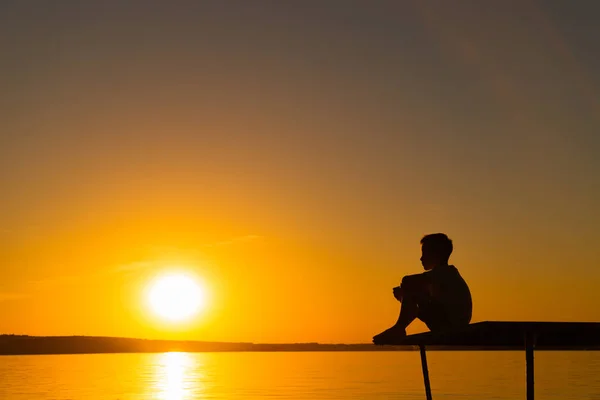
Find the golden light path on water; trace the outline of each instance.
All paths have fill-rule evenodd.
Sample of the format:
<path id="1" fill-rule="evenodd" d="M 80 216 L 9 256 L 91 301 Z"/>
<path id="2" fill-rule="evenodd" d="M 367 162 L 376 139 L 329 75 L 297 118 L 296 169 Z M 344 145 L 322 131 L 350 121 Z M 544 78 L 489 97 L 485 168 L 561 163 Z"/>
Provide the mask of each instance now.
<path id="1" fill-rule="evenodd" d="M 198 374 L 198 370 L 196 364 L 196 360 L 186 353 L 174 352 L 161 354 L 156 367 L 155 395 L 154 399 L 167 400 L 185 400 L 195 398 L 203 391 L 202 379 Z"/>

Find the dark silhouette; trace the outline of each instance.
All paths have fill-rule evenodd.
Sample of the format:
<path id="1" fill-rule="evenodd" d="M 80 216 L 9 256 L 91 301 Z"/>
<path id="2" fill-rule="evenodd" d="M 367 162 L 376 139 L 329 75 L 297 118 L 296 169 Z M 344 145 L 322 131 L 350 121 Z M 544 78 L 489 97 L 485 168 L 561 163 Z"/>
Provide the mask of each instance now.
<path id="1" fill-rule="evenodd" d="M 469 325 L 472 314 L 472 301 L 469 288 L 455 266 L 447 264 L 453 249 L 452 241 L 444 233 L 437 233 L 424 236 L 421 240 L 422 255 L 420 259 L 426 272 L 419 274 L 405 276 L 402 280 L 401 285 L 393 289 L 394 296 L 401 304 L 400 315 L 395 325 L 383 332 L 373 337 L 373 343 L 380 345 L 400 343 L 406 335 L 406 327 L 417 318 L 424 322 L 432 332 Z"/>
<path id="2" fill-rule="evenodd" d="M 72 336 L 54 336 L 46 337 L 19 335 L 0 335 L 0 355 L 66 354 L 124 353 L 158 353 L 175 351 L 186 352 L 280 352 L 291 351 L 295 352 L 336 351 L 373 351 L 373 344 L 331 344 L 309 343 L 262 343 L 240 342 L 217 342 L 169 340 L 154 340 L 112 337 Z M 385 351 L 392 351 L 413 350 L 413 346 L 381 346 L 376 350 Z"/>

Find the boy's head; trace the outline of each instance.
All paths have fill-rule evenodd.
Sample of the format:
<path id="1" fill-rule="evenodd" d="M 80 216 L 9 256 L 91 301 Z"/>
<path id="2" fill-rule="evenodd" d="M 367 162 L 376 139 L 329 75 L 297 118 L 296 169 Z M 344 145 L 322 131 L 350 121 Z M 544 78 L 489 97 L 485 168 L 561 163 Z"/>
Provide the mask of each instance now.
<path id="1" fill-rule="evenodd" d="M 420 240 L 422 251 L 421 262 L 425 270 L 430 270 L 440 265 L 447 265 L 450 256 L 453 250 L 453 245 L 451 240 L 444 233 L 436 233 L 432 234 L 426 235 Z"/>

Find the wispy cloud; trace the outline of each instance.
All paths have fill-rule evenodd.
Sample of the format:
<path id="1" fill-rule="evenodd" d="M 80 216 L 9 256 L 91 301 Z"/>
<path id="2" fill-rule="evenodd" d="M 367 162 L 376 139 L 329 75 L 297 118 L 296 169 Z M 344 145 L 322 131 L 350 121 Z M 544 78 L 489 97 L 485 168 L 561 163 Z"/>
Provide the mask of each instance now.
<path id="1" fill-rule="evenodd" d="M 71 285 L 86 280 L 117 274 L 126 274 L 153 268 L 159 265 L 159 261 L 137 261 L 129 263 L 115 266 L 82 274 L 55 276 L 42 279 L 28 281 L 30 290 L 37 291 L 62 286 Z M 249 234 L 235 237 L 202 245 L 203 248 L 214 248 L 223 247 L 260 240 L 264 237 L 262 236 Z M 0 301 L 28 296 L 26 294 L 8 293 L 0 293 Z"/>
<path id="2" fill-rule="evenodd" d="M 53 287 L 68 285 L 71 285 L 83 281 L 112 275 L 120 273 L 126 273 L 140 270 L 151 267 L 156 264 L 152 262 L 140 261 L 116 266 L 94 271 L 87 273 L 75 275 L 68 275 L 56 276 L 38 280 L 29 281 L 30 287 L 35 290 L 47 289 Z"/>
<path id="3" fill-rule="evenodd" d="M 79 275 L 64 275 L 62 276 L 57 276 L 41 279 L 29 281 L 29 285 L 35 289 L 41 289 L 73 283 L 77 281 L 81 276 Z"/>
<path id="4" fill-rule="evenodd" d="M 231 245 L 239 243 L 242 243 L 254 241 L 264 238 L 262 236 L 256 235 L 244 235 L 225 240 L 212 243 L 206 244 L 202 247 L 218 247 Z"/>
<path id="5" fill-rule="evenodd" d="M 137 271 L 150 268 L 155 266 L 157 262 L 143 261 L 138 261 L 130 263 L 119 265 L 111 269 L 109 272 L 110 273 L 128 272 Z"/>
<path id="6" fill-rule="evenodd" d="M 4 292 L 0 292 L 0 302 L 5 301 L 14 300 L 23 298 L 28 297 L 28 295 L 24 293 Z"/>

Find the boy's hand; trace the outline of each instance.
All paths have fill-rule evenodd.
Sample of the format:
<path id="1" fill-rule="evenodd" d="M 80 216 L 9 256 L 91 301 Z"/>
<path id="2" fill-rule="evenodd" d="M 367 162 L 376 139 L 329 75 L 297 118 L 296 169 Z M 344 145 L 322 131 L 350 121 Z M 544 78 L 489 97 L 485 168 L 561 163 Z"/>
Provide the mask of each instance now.
<path id="1" fill-rule="evenodd" d="M 402 301 L 403 293 L 402 289 L 399 285 L 398 287 L 393 288 L 393 294 L 396 299 L 400 302 Z"/>

